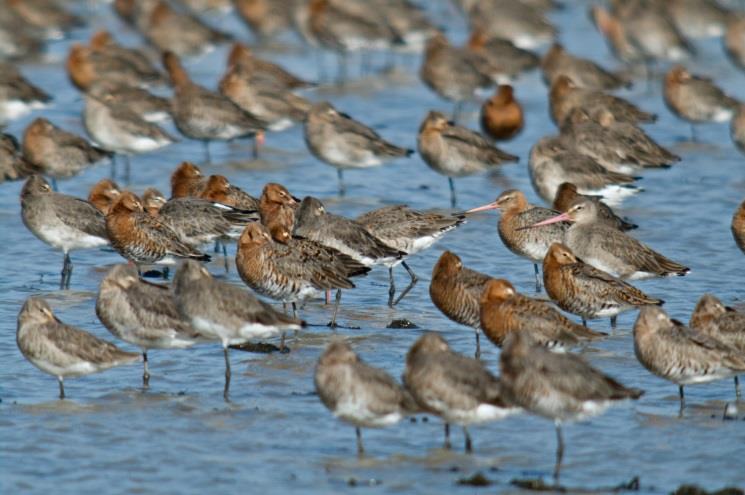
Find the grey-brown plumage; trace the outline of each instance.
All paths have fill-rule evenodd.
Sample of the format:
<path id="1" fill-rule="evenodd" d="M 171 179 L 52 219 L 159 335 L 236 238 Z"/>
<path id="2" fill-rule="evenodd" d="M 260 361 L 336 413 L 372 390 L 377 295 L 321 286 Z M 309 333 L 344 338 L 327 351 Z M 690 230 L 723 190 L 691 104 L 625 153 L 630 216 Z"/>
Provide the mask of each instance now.
<path id="1" fill-rule="evenodd" d="M 52 100 L 52 97 L 42 90 L 25 79 L 18 69 L 11 63 L 0 62 L 0 124 L 20 117 L 36 109 L 42 108 L 47 103 Z"/>
<path id="2" fill-rule="evenodd" d="M 85 93 L 107 103 L 126 107 L 145 121 L 155 123 L 164 121 L 171 118 L 171 103 L 169 99 L 155 95 L 142 88 L 103 81 L 94 83 Z"/>
<path id="3" fill-rule="evenodd" d="M 611 324 L 615 327 L 615 317 L 621 312 L 647 305 L 662 305 L 664 301 L 649 296 L 624 281 L 594 267 L 577 258 L 569 248 L 562 244 L 556 243 L 549 248 L 543 263 L 543 279 L 547 294 L 561 309 L 587 319 L 611 317 Z"/>
<path id="4" fill-rule="evenodd" d="M 666 2 L 651 2 L 647 0 L 626 0 L 613 2 L 613 9 L 623 29 L 623 35 L 639 54 L 640 61 L 650 62 L 659 60 L 676 62 L 694 55 L 694 48 L 682 34 L 665 8 Z"/>
<path id="5" fill-rule="evenodd" d="M 171 52 L 166 52 L 163 56 L 163 62 L 169 74 L 175 90 L 173 102 L 173 115 L 175 123 L 180 132 L 191 139 L 201 140 L 207 143 L 211 140 L 229 140 L 237 138 L 253 136 L 264 127 L 264 123 L 246 113 L 226 97 L 218 93 L 211 91 L 192 82 L 180 62 L 178 56 Z"/>
<path id="6" fill-rule="evenodd" d="M 368 365 L 359 358 L 348 343 L 338 340 L 330 343 L 318 360 L 314 377 L 315 389 L 322 403 L 338 418 L 356 427 L 358 455 L 362 455 L 364 451 L 360 430 L 361 426 L 377 428 L 393 425 L 408 415 L 418 412 L 419 408 L 409 393 L 386 372 Z"/>
<path id="7" fill-rule="evenodd" d="M 313 155 L 318 159 L 338 169 L 340 192 L 344 194 L 344 186 L 341 174 L 343 169 L 354 168 L 366 168 L 380 165 L 395 158 L 410 156 L 414 151 L 393 145 L 385 140 L 375 131 L 349 116 L 336 110 L 329 102 L 320 102 L 313 105 L 308 112 L 304 128 L 304 136 L 306 144 Z"/>
<path id="8" fill-rule="evenodd" d="M 289 90 L 306 88 L 314 86 L 314 83 L 302 79 L 289 72 L 283 67 L 270 61 L 257 57 L 246 45 L 239 43 L 234 43 L 228 58 L 228 68 L 236 67 L 253 83 L 255 82 L 263 85 L 272 86 L 278 89 L 284 89 Z"/>
<path id="9" fill-rule="evenodd" d="M 42 173 L 54 178 L 69 177 L 75 175 L 84 169 L 112 155 L 113 154 L 92 145 L 86 140 L 79 136 L 61 129 L 44 118 L 36 118 L 24 131 L 22 146 L 24 157 Z"/>
<path id="10" fill-rule="evenodd" d="M 147 40 L 160 51 L 171 51 L 180 56 L 188 56 L 202 54 L 212 49 L 218 44 L 230 41 L 230 35 L 209 26 L 194 14 L 175 9 L 163 0 L 145 2 L 121 2 L 122 4 L 129 3 L 135 3 L 133 10 L 139 10 L 132 19 Z M 125 9 L 121 9 L 124 18 L 128 17 Z"/>
<path id="11" fill-rule="evenodd" d="M 83 121 L 87 132 L 99 146 L 107 150 L 125 155 L 151 152 L 173 143 L 177 140 L 171 136 L 159 126 L 146 120 L 139 114 L 131 109 L 128 103 L 117 102 L 107 94 L 92 92 L 86 96 L 83 114 Z"/>
<path id="12" fill-rule="evenodd" d="M 745 358 L 745 315 L 726 306 L 716 297 L 710 294 L 704 294 L 698 302 L 692 314 L 689 325 L 693 329 L 704 333 L 730 346 L 739 352 L 741 356 Z M 741 395 L 738 376 L 734 376 L 736 395 L 739 399 Z"/>
<path id="13" fill-rule="evenodd" d="M 210 261 L 210 256 L 205 254 L 183 241 L 177 232 L 161 219 L 146 212 L 139 198 L 129 191 L 124 191 L 115 201 L 110 211 L 106 216 L 106 231 L 113 247 L 120 255 L 138 265 L 159 263 L 164 264 L 175 264 L 173 257 L 182 258 L 190 258 L 206 261 Z"/>
<path id="14" fill-rule="evenodd" d="M 282 131 L 297 123 L 305 120 L 312 104 L 309 100 L 271 82 L 259 79 L 255 79 L 239 65 L 230 67 L 220 82 L 219 87 L 220 92 L 245 111 L 265 123 L 269 131 Z"/>
<path id="15" fill-rule="evenodd" d="M 674 23 L 684 36 L 688 38 L 704 38 L 721 37 L 724 33 L 729 20 L 735 14 L 716 0 L 670 0 L 664 3 L 666 10 L 671 17 Z"/>
<path id="16" fill-rule="evenodd" d="M 564 447 L 561 426 L 563 422 L 581 420 L 601 413 L 609 406 L 615 402 L 626 399 L 638 399 L 644 392 L 638 389 L 628 388 L 591 366 L 578 356 L 568 353 L 553 353 L 541 346 L 533 345 L 518 331 L 507 337 L 500 356 L 501 384 L 505 399 L 530 412 L 554 421 L 556 425 L 557 435 L 557 449 L 554 477 L 558 484 Z"/>
<path id="17" fill-rule="evenodd" d="M 621 231 L 598 221 L 599 212 L 598 205 L 593 201 L 583 198 L 577 198 L 570 206 L 566 213 L 553 218 L 557 220 L 574 222 L 566 232 L 564 242 L 577 256 L 596 268 L 623 279 L 635 280 L 648 278 L 686 275 L 690 269 L 656 252 L 643 243 Z"/>
<path id="18" fill-rule="evenodd" d="M 421 337 L 413 344 L 406 357 L 406 367 L 403 377 L 404 385 L 422 410 L 439 416 L 446 422 L 446 439 L 445 448 L 449 448 L 449 423 L 462 425 L 465 438 L 465 452 L 472 453 L 472 441 L 467 429 L 467 425 L 502 419 L 519 411 L 503 397 L 499 379 L 490 373 L 482 362 L 453 352 L 446 341 L 438 333 L 428 332 Z"/>
<path id="19" fill-rule="evenodd" d="M 408 257 L 427 249 L 448 232 L 465 222 L 465 216 L 461 214 L 451 214 L 447 215 L 430 212 L 423 212 L 412 209 L 405 205 L 396 205 L 376 209 L 357 217 L 356 221 L 361 224 L 373 235 L 389 246 L 406 253 Z M 410 284 L 394 302 L 395 288 L 393 277 L 393 266 L 389 267 L 389 307 L 397 304 L 408 292 L 418 280 L 411 268 L 402 259 L 402 264 L 412 278 Z"/>
<path id="20" fill-rule="evenodd" d="M 733 142 L 740 152 L 745 154 L 745 105 L 739 105 L 730 122 L 730 135 Z"/>
<path id="21" fill-rule="evenodd" d="M 616 121 L 637 124 L 653 122 L 657 119 L 656 115 L 643 111 L 627 100 L 592 89 L 580 88 L 567 76 L 562 74 L 556 78 L 551 86 L 549 97 L 550 111 L 553 120 L 557 125 L 561 126 L 572 110 L 579 107 L 586 111 L 591 118 L 595 118 L 602 113 L 608 112 L 612 114 Z"/>
<path id="22" fill-rule="evenodd" d="M 574 201 L 581 198 L 586 199 L 595 203 L 597 210 L 597 214 L 596 221 L 603 224 L 622 231 L 632 230 L 638 228 L 638 226 L 617 215 L 606 203 L 601 200 L 599 196 L 589 196 L 580 194 L 576 185 L 568 182 L 564 182 L 559 187 L 553 202 L 552 207 L 556 210 L 562 212 L 567 212 Z"/>
<path id="23" fill-rule="evenodd" d="M 193 260 L 185 260 L 179 268 L 174 278 L 174 291 L 177 311 L 203 338 L 220 341 L 223 347 L 226 369 L 225 377 L 224 398 L 228 399 L 231 372 L 228 351 L 228 345 L 244 343 L 252 339 L 271 337 L 290 330 L 296 331 L 305 326 L 304 322 L 277 312 L 268 304 L 260 300 L 244 289 L 228 283 L 215 280 L 203 266 Z"/>
<path id="24" fill-rule="evenodd" d="M 496 147 L 480 134 L 450 121 L 440 112 L 430 111 L 421 124 L 417 139 L 417 149 L 422 158 L 428 166 L 437 172 L 448 177 L 451 191 L 451 206 L 455 206 L 455 193 L 452 178 L 466 176 L 482 172 L 506 162 L 517 162 L 520 158 L 505 152 Z"/>
<path id="25" fill-rule="evenodd" d="M 363 226 L 353 220 L 329 213 L 318 199 L 309 196 L 304 198 L 295 215 L 294 235 L 309 239 L 338 250 L 367 266 L 379 264 L 393 265 L 400 261 L 407 253 L 389 246 L 366 230 Z"/>
<path id="26" fill-rule="evenodd" d="M 114 345 L 98 338 L 87 332 L 65 324 L 56 317 L 47 302 L 39 297 L 29 297 L 21 308 L 18 318 L 16 341 L 19 349 L 26 359 L 42 371 L 57 377 L 59 383 L 60 399 L 65 399 L 63 380 L 67 377 L 81 376 L 103 371 L 112 367 L 134 362 L 140 359 L 139 354 L 122 351 Z"/>
<path id="27" fill-rule="evenodd" d="M 235 239 L 239 237 L 244 227 L 249 223 L 260 220 L 258 213 L 254 210 L 243 210 L 219 203 L 201 199 L 200 198 L 174 198 L 166 202 L 159 211 L 159 219 L 177 233 L 181 240 L 195 247 L 214 241 L 218 238 L 225 236 Z"/>
<path id="28" fill-rule="evenodd" d="M 542 199 L 549 203 L 553 202 L 560 185 L 565 182 L 570 182 L 576 185 L 580 193 L 587 194 L 594 194 L 602 196 L 610 204 L 617 204 L 625 198 L 642 190 L 632 184 L 638 177 L 611 171 L 604 167 L 591 157 L 584 154 L 577 150 L 573 142 L 559 136 L 547 136 L 540 139 L 533 147 L 530 152 L 528 169 L 533 187 Z"/>
<path id="29" fill-rule="evenodd" d="M 428 40 L 419 74 L 422 81 L 442 98 L 458 103 L 474 98 L 478 90 L 488 88 L 494 84 L 496 77 L 492 77 L 491 73 L 499 70 L 498 66 L 476 52 L 451 46 L 444 34 L 438 32 Z"/>
<path id="30" fill-rule="evenodd" d="M 129 66 L 130 70 L 134 71 L 139 74 L 143 82 L 155 84 L 161 84 L 166 82 L 166 78 L 154 65 L 146 53 L 142 49 L 128 47 L 118 44 L 109 32 L 101 29 L 92 35 L 90 41 L 90 46 L 94 53 L 102 54 L 106 58 L 113 59 Z"/>
<path id="31" fill-rule="evenodd" d="M 642 365 L 653 374 L 679 385 L 681 412 L 684 405 L 684 385 L 708 382 L 734 376 L 745 372 L 745 355 L 729 345 L 701 331 L 693 330 L 676 320 L 672 320 L 662 309 L 647 305 L 641 310 L 633 329 L 635 354 Z"/>
<path id="32" fill-rule="evenodd" d="M 72 266 L 69 255 L 72 250 L 100 247 L 109 244 L 104 217 L 92 204 L 87 201 L 63 194 L 53 192 L 49 184 L 40 175 L 32 175 L 25 183 L 20 195 L 21 215 L 24 224 L 38 239 L 63 252 L 64 258 L 61 282 L 61 288 L 69 288 Z"/>
<path id="33" fill-rule="evenodd" d="M 621 75 L 610 72 L 588 59 L 577 57 L 568 52 L 560 43 L 555 42 L 541 59 L 541 66 L 544 81 L 550 86 L 559 75 L 566 75 L 580 87 L 602 90 L 613 90 L 625 86 L 631 86 L 631 82 Z"/>
<path id="34" fill-rule="evenodd" d="M 526 1 L 498 0 L 479 0 L 469 10 L 469 23 L 472 28 L 483 30 L 486 36 L 493 38 L 507 39 L 520 48 L 533 49 L 543 44 L 551 42 L 556 36 L 556 29 L 541 9 L 537 9 Z"/>
<path id="35" fill-rule="evenodd" d="M 506 39 L 495 37 L 488 37 L 483 29 L 475 28 L 472 32 L 468 42 L 467 49 L 486 59 L 490 64 L 497 68 L 506 76 L 517 76 L 520 72 L 528 71 L 538 66 L 540 60 L 538 56 L 530 51 L 517 47 L 510 41 Z"/>
<path id="36" fill-rule="evenodd" d="M 637 167 L 667 167 L 679 161 L 680 157 L 672 153 L 657 143 L 641 129 L 632 124 L 616 121 L 611 112 L 601 112 L 596 120 L 591 119 L 589 115 L 579 108 L 574 108 L 561 126 L 561 134 L 572 143 L 578 151 L 595 159 L 598 163 L 612 171 L 623 173 L 633 173 Z"/>
<path id="37" fill-rule="evenodd" d="M 166 286 L 149 283 L 140 278 L 136 268 L 131 265 L 116 265 L 107 274 L 101 283 L 96 301 L 96 314 L 105 327 L 116 337 L 138 347 L 142 350 L 144 364 L 143 387 L 149 386 L 148 353 L 149 349 L 182 349 L 192 346 L 200 340 L 200 335 L 181 317 L 176 309 L 172 289 Z"/>
<path id="38" fill-rule="evenodd" d="M 12 135 L 4 133 L 0 135 L 0 182 L 22 179 L 35 172 L 33 165 L 28 162 L 22 154 L 20 150 L 20 145 L 17 139 Z"/>
<path id="39" fill-rule="evenodd" d="M 725 50 L 731 61 L 741 70 L 745 70 L 745 16 L 734 16 L 730 19 L 723 39 Z"/>
<path id="40" fill-rule="evenodd" d="M 669 109 L 679 117 L 693 123 L 710 121 L 715 122 L 726 122 L 730 119 L 739 105 L 737 100 L 728 96 L 709 78 L 692 74 L 683 67 L 679 65 L 672 68 L 665 76 L 663 87 L 663 94 L 665 102 Z"/>

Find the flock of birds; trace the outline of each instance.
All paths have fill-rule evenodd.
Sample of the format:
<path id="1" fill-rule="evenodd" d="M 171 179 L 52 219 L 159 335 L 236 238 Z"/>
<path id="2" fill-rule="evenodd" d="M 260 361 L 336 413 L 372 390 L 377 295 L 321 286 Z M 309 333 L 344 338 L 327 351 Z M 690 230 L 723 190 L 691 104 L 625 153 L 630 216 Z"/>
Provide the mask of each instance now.
<path id="1" fill-rule="evenodd" d="M 468 269 L 457 255 L 446 250 L 433 268 L 430 299 L 449 319 L 476 330 L 476 359 L 460 355 L 437 333 L 424 333 L 407 353 L 403 383 L 361 361 L 347 342 L 333 340 L 319 359 L 315 374 L 316 393 L 335 416 L 356 426 L 359 453 L 363 452 L 360 428 L 389 426 L 412 414 L 431 413 L 444 419 L 447 447 L 450 423 L 463 426 L 466 451 L 473 450 L 467 426 L 525 411 L 555 420 L 558 437 L 555 477 L 559 477 L 563 448 L 560 424 L 598 414 L 615 401 L 640 398 L 643 391 L 622 385 L 567 350 L 607 335 L 587 328 L 587 320 L 609 317 L 613 328 L 618 313 L 640 309 L 633 331 L 635 355 L 647 370 L 678 385 L 682 411 L 685 385 L 732 377 L 745 372 L 745 318 L 708 293 L 701 298 L 688 325 L 670 318 L 660 307 L 664 301 L 636 289 L 629 280 L 687 275 L 689 267 L 668 258 L 626 233 L 636 227 L 611 209 L 641 190 L 633 184 L 642 168 L 665 168 L 682 159 L 649 137 L 641 126 L 655 121 L 656 116 L 609 92 L 630 85 L 638 67 L 652 80 L 658 63 L 675 63 L 663 76 L 664 101 L 673 113 L 694 127 L 705 122 L 731 121 L 731 139 L 745 149 L 745 107 L 704 76 L 691 74 L 681 63 L 694 54 L 690 38 L 721 36 L 732 63 L 745 68 L 745 16 L 712 0 L 626 0 L 590 8 L 593 21 L 627 71 L 616 73 L 566 51 L 545 14 L 557 5 L 551 0 L 456 0 L 473 30 L 466 46 L 456 46 L 409 0 L 254 0 L 214 1 L 114 0 L 113 8 L 159 55 L 118 44 L 109 32 L 98 31 L 87 45 L 73 44 L 66 60 L 67 75 L 84 97 L 83 122 L 92 142 L 39 117 L 26 128 L 21 140 L 3 134 L 0 150 L 0 172 L 5 180 L 25 179 L 20 200 L 23 223 L 33 235 L 64 254 L 61 288 L 71 287 L 71 251 L 109 246 L 130 263 L 115 266 L 101 281 L 95 313 L 112 335 L 143 350 L 131 353 L 61 321 L 41 296 L 29 297 L 18 314 L 17 345 L 29 362 L 58 379 L 60 399 L 65 397 L 63 379 L 143 360 L 143 387 L 149 385 L 148 350 L 186 348 L 202 342 L 221 342 L 225 361 L 224 397 L 228 401 L 231 376 L 229 347 L 281 335 L 307 326 L 297 315 L 298 306 L 336 291 L 333 327 L 343 291 L 355 288 L 355 280 L 380 264 L 389 270 L 388 304 L 393 308 L 418 280 L 406 261 L 478 212 L 500 209 L 498 232 L 507 250 L 534 263 L 537 293 L 544 287 L 550 301 L 519 294 L 510 282 Z M 257 199 L 221 175 L 203 176 L 199 166 L 186 160 L 171 173 L 171 198 L 150 188 L 141 197 L 106 178 L 94 186 L 86 200 L 56 192 L 56 180 L 72 177 L 94 163 L 123 157 L 129 174 L 129 156 L 154 151 L 178 141 L 158 124 L 170 118 L 184 138 L 203 141 L 208 164 L 211 141 L 253 138 L 256 156 L 267 135 L 301 123 L 309 152 L 338 170 L 340 194 L 344 193 L 342 170 L 377 166 L 416 152 L 385 141 L 377 132 L 325 102 L 308 99 L 314 85 L 235 42 L 217 91 L 195 84 L 180 61 L 232 38 L 206 25 L 191 9 L 232 5 L 261 41 L 293 28 L 307 44 L 339 54 L 339 84 L 344 84 L 349 53 L 379 51 L 422 51 L 421 82 L 455 105 L 453 118 L 431 110 L 419 127 L 416 151 L 431 168 L 449 179 L 452 207 L 457 206 L 453 178 L 479 173 L 519 159 L 493 144 L 516 136 L 524 125 L 523 110 L 507 80 L 539 67 L 549 88 L 550 114 L 561 133 L 540 139 L 531 149 L 528 167 L 534 189 L 552 208 L 531 205 L 520 190 L 505 190 L 492 203 L 463 212 L 421 212 L 402 205 L 383 207 L 353 219 L 330 213 L 316 197 L 297 198 L 280 183 L 267 183 Z M 0 55 L 11 60 L 30 57 L 49 40 L 84 23 L 56 0 L 2 1 L 0 11 Z M 50 104 L 53 97 L 23 78 L 13 61 L 0 69 L 0 118 L 6 122 Z M 236 240 L 235 268 L 250 290 L 214 278 L 201 262 L 211 260 L 202 247 L 212 243 L 227 257 L 226 243 Z M 496 92 L 481 105 L 479 133 L 459 123 L 463 106 L 496 84 Z M 481 333 L 501 349 L 499 378 L 479 360 Z M 171 286 L 143 280 L 152 266 L 172 264 L 181 259 Z M 733 216 L 732 231 L 738 246 L 745 252 L 745 201 Z M 410 274 L 410 283 L 397 299 L 392 269 L 399 264 Z M 161 85 L 173 87 L 171 98 L 153 95 L 147 88 Z M 283 302 L 284 313 L 256 297 Z M 541 57 L 531 50 L 553 42 Z M 581 318 L 582 325 L 569 319 L 556 308 Z"/>

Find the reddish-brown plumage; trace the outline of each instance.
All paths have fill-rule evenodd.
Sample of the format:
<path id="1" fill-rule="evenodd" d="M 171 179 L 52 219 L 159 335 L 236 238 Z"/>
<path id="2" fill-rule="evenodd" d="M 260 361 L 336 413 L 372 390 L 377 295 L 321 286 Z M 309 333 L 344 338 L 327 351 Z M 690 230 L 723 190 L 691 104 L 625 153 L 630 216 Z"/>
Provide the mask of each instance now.
<path id="1" fill-rule="evenodd" d="M 496 140 L 508 140 L 516 136 L 522 129 L 524 125 L 524 117 L 522 108 L 518 101 L 514 98 L 513 89 L 511 85 L 500 85 L 493 96 L 484 102 L 481 108 L 481 114 L 480 121 L 483 132 Z"/>
<path id="2" fill-rule="evenodd" d="M 261 221 L 270 231 L 276 226 L 280 226 L 291 232 L 294 226 L 295 212 L 300 204 L 296 198 L 292 196 L 286 188 L 280 184 L 274 183 L 269 183 L 264 186 L 259 202 L 259 210 L 261 217 Z"/>
<path id="3" fill-rule="evenodd" d="M 206 179 L 202 174 L 198 166 L 190 162 L 184 161 L 174 171 L 171 176 L 171 198 L 190 197 L 199 197 L 206 186 Z"/>
<path id="4" fill-rule="evenodd" d="M 91 203 L 100 211 L 105 215 L 109 212 L 113 203 L 121 193 L 119 186 L 113 181 L 108 179 L 102 179 L 93 186 L 89 192 L 88 201 Z"/>
<path id="5" fill-rule="evenodd" d="M 582 339 L 598 338 L 605 334 L 590 330 L 569 320 L 546 302 L 530 298 L 518 293 L 508 281 L 501 279 L 488 281 L 480 300 L 480 311 L 481 327 L 485 335 L 496 345 L 501 347 L 506 337 L 513 332 L 522 332 L 529 341 L 549 346 L 570 346 L 578 344 Z"/>

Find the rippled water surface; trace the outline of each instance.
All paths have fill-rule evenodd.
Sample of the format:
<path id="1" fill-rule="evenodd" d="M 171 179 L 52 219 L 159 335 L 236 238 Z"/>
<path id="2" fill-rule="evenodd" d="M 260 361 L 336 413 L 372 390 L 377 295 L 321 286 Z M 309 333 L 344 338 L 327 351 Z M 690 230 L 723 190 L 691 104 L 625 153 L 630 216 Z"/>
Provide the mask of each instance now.
<path id="1" fill-rule="evenodd" d="M 511 479 L 551 475 L 555 444 L 553 424 L 528 415 L 472 428 L 476 454 L 463 456 L 460 430 L 454 430 L 454 452 L 441 451 L 442 426 L 437 418 L 364 433 L 369 458 L 356 460 L 353 428 L 334 420 L 314 395 L 312 377 L 315 361 L 333 333 L 324 328 L 312 328 L 292 343 L 289 355 L 233 353 L 232 404 L 222 402 L 223 359 L 218 345 L 206 345 L 180 352 L 151 351 L 151 389 L 140 390 L 141 369 L 134 365 L 67 382 L 68 401 L 56 401 L 57 383 L 24 360 L 14 341 L 16 315 L 26 296 L 43 293 L 62 320 L 111 339 L 94 314 L 95 292 L 104 272 L 122 259 L 109 250 L 76 252 L 71 291 L 57 291 L 62 256 L 33 237 L 22 225 L 18 199 L 21 183 L 0 184 L 0 230 L 2 237 L 0 284 L 0 486 L 3 493 L 327 493 L 349 491 L 354 484 L 367 493 L 415 493 L 519 491 L 508 483 Z M 592 363 L 627 384 L 647 391 L 639 402 L 620 405 L 588 422 L 567 427 L 563 484 L 574 487 L 611 487 L 639 476 L 643 493 L 666 493 L 683 483 L 697 483 L 709 489 L 745 483 L 745 403 L 737 421 L 721 421 L 721 413 L 734 394 L 731 380 L 689 388 L 686 415 L 678 419 L 677 387 L 650 375 L 634 358 L 631 331 L 635 313 L 621 315 L 619 331 L 583 352 Z M 745 194 L 744 159 L 731 145 L 726 124 L 699 127 L 700 144 L 688 143 L 689 129 L 664 108 L 658 82 L 647 88 L 642 81 L 623 95 L 661 116 L 647 131 L 684 158 L 670 170 L 644 172 L 644 192 L 628 201 L 621 210 L 641 226 L 633 235 L 693 269 L 689 277 L 637 283 L 646 292 L 665 299 L 668 312 L 686 322 L 698 296 L 709 290 L 731 304 L 743 298 L 743 256 L 734 245 L 729 229 L 731 214 Z M 453 250 L 472 268 L 506 278 L 528 294 L 533 289 L 532 266 L 506 251 L 495 233 L 496 215 L 486 214 L 473 220 L 409 263 L 422 280 L 394 311 L 386 306 L 387 272 L 379 269 L 345 294 L 339 321 L 362 328 L 336 331 L 348 338 L 366 361 L 400 376 L 407 347 L 425 330 L 441 331 L 457 351 L 473 353 L 473 332 L 446 319 L 431 304 L 427 290 L 432 266 L 443 248 Z M 214 164 L 203 171 L 227 175 L 236 184 L 257 195 L 267 181 L 283 182 L 295 195 L 322 197 L 331 211 L 352 216 L 381 205 L 405 202 L 417 209 L 448 206 L 447 182 L 416 157 L 376 169 L 347 172 L 348 197 L 336 199 L 336 171 L 314 160 L 305 149 L 300 128 L 269 136 L 261 161 L 249 162 L 250 143 L 214 144 L 212 150 Z M 367 75 L 342 90 L 323 87 L 308 96 L 329 99 L 340 109 L 369 124 L 392 142 L 414 148 L 418 124 L 429 109 L 451 110 L 417 80 L 418 57 L 399 58 L 399 69 L 385 76 Z M 521 156 L 521 164 L 505 166 L 500 174 L 457 180 L 460 205 L 468 208 L 490 201 L 506 188 L 519 188 L 538 201 L 530 185 L 526 167 L 529 148 L 539 137 L 556 131 L 547 114 L 546 89 L 536 71 L 518 81 L 515 92 L 527 111 L 526 131 L 504 148 Z M 125 42 L 137 43 L 138 37 L 118 23 L 105 5 L 90 7 L 90 27 L 73 33 L 72 39 L 51 43 L 46 63 L 24 66 L 24 73 L 55 97 L 54 105 L 42 112 L 59 126 L 81 132 L 81 99 L 64 75 L 62 61 L 71 41 L 87 39 L 94 28 L 109 27 Z M 151 184 L 167 192 L 170 171 L 183 159 L 202 160 L 202 144 L 184 140 L 157 154 L 134 158 L 131 188 L 139 192 Z M 613 65 L 611 57 L 585 15 L 585 3 L 552 14 L 568 50 Z M 733 95 L 745 99 L 744 77 L 726 61 L 717 40 L 701 42 L 693 70 L 711 75 Z M 286 46 L 263 51 L 306 78 L 315 78 L 319 62 L 288 36 Z M 198 82 L 214 87 L 224 67 L 225 48 L 186 62 Z M 433 1 L 431 15 L 458 43 L 465 38 L 465 24 L 449 5 Z M 111 172 L 106 164 L 59 184 L 62 192 L 85 197 L 90 186 Z M 456 480 L 480 471 L 496 484 L 486 489 L 459 487 Z M 310 303 L 303 316 L 315 324 L 328 321 L 331 307 Z M 217 14 L 207 18 L 249 41 L 249 35 L 240 23 Z M 482 357 L 493 371 L 498 369 L 498 350 L 486 341 Z M 410 318 L 420 329 L 386 329 L 387 323 L 396 318 Z M 7 132 L 18 135 L 34 116 L 11 123 Z M 223 274 L 219 257 L 210 267 L 212 273 Z M 476 107 L 470 107 L 469 125 L 476 125 Z M 594 322 L 597 329 L 609 331 L 607 320 Z M 334 72 L 334 61 L 328 56 L 322 65 Z M 233 269 L 227 279 L 241 283 Z M 399 287 L 408 280 L 399 272 Z"/>

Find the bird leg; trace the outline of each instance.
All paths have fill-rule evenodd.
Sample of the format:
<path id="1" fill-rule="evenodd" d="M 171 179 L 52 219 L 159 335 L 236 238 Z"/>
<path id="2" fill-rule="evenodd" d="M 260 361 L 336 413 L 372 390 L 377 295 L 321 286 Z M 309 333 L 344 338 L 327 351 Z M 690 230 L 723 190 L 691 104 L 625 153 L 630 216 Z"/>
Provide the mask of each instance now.
<path id="1" fill-rule="evenodd" d="M 684 385 L 679 385 L 679 394 L 680 404 L 679 417 L 683 417 L 683 412 L 685 405 Z"/>
<path id="2" fill-rule="evenodd" d="M 534 269 L 536 285 L 536 293 L 540 293 L 541 291 L 542 286 L 539 267 L 538 268 L 538 264 L 534 263 Z"/>
<path id="3" fill-rule="evenodd" d="M 740 387 L 739 378 L 738 376 L 734 376 L 735 389 L 736 393 L 736 398 L 738 401 L 741 397 L 741 391 Z"/>
<path id="4" fill-rule="evenodd" d="M 205 155 L 206 164 L 208 165 L 211 164 L 210 144 L 210 140 L 204 140 L 203 143 L 204 143 Z"/>
<path id="5" fill-rule="evenodd" d="M 562 433 L 561 426 L 557 421 L 556 426 L 557 441 L 556 460 L 555 467 L 553 476 L 556 487 L 559 485 L 560 470 L 564 452 L 564 445 Z"/>
<path id="6" fill-rule="evenodd" d="M 389 291 L 388 306 L 392 308 L 394 305 L 395 287 L 395 283 L 393 275 L 393 267 L 389 267 Z"/>
<path id="7" fill-rule="evenodd" d="M 475 328 L 476 345 L 475 356 L 476 359 L 480 359 L 480 333 L 478 328 Z"/>
<path id="8" fill-rule="evenodd" d="M 72 272 L 72 265 L 69 253 L 65 252 L 63 259 L 63 268 L 61 273 L 60 290 L 69 289 L 71 276 Z"/>
<path id="9" fill-rule="evenodd" d="M 337 168 L 337 172 L 339 187 L 339 196 L 343 197 L 346 193 L 346 190 L 343 179 L 343 170 L 339 168 L 338 170 Z"/>
<path id="10" fill-rule="evenodd" d="M 455 188 L 454 183 L 454 181 L 452 177 L 448 177 L 450 191 L 451 201 L 451 208 L 455 208 L 457 204 Z"/>
<path id="11" fill-rule="evenodd" d="M 587 322 L 585 318 L 583 317 L 582 319 L 582 323 L 585 328 L 587 328 Z"/>
<path id="12" fill-rule="evenodd" d="M 341 289 L 337 289 L 337 293 L 336 293 L 334 310 L 333 314 L 332 319 L 329 323 L 328 326 L 332 328 L 336 328 L 338 326 L 337 325 L 336 321 L 339 307 L 341 298 Z"/>
<path id="13" fill-rule="evenodd" d="M 115 180 L 116 178 L 116 155 L 112 155 L 110 161 L 110 176 L 111 180 Z"/>
<path id="14" fill-rule="evenodd" d="M 65 397 L 64 386 L 63 382 L 63 378 L 62 376 L 58 376 L 59 392 L 59 399 L 64 401 Z"/>
<path id="15" fill-rule="evenodd" d="M 359 427 L 355 427 L 356 434 L 357 448 L 358 457 L 363 457 L 364 455 L 364 448 L 362 439 L 361 430 Z"/>
<path id="16" fill-rule="evenodd" d="M 222 242 L 221 245 L 222 245 L 222 249 L 224 260 L 224 266 L 226 274 L 229 273 L 229 261 L 227 253 L 226 243 Z"/>
<path id="17" fill-rule="evenodd" d="M 126 185 L 129 185 L 130 183 L 131 166 L 130 159 L 129 155 L 124 154 L 124 158 L 125 164 L 125 168 L 124 181 Z"/>
<path id="18" fill-rule="evenodd" d="M 231 370 L 229 358 L 229 350 L 226 342 L 224 345 L 224 356 L 226 369 L 225 370 L 225 379 L 224 392 L 223 396 L 225 401 L 228 402 L 229 400 L 229 391 L 231 376 Z"/>
<path id="19" fill-rule="evenodd" d="M 294 302 L 292 303 L 291 303 L 293 314 L 293 318 L 297 319 L 297 307 L 295 302 Z"/>
<path id="20" fill-rule="evenodd" d="M 221 250 L 221 241 L 219 238 L 215 240 L 215 243 L 213 252 L 215 253 L 219 253 Z"/>
<path id="21" fill-rule="evenodd" d="M 451 449 L 450 434 L 450 427 L 449 423 L 445 423 L 444 425 L 445 439 L 444 443 L 443 448 L 449 450 Z"/>
<path id="22" fill-rule="evenodd" d="M 146 349 L 142 354 L 143 354 L 143 362 L 144 366 L 143 377 L 142 376 L 143 382 L 143 388 L 148 388 L 149 386 L 149 382 L 150 376 L 148 368 L 148 357 Z"/>
<path id="23" fill-rule="evenodd" d="M 615 330 L 617 326 L 617 314 L 616 316 L 612 316 L 610 319 L 610 325 L 612 330 Z"/>
<path id="24" fill-rule="evenodd" d="M 463 431 L 465 439 L 465 453 L 470 454 L 474 453 L 473 452 L 472 444 L 472 440 L 470 435 L 466 427 L 467 426 L 463 426 Z"/>
<path id="25" fill-rule="evenodd" d="M 410 291 L 416 284 L 419 280 L 417 276 L 404 260 L 402 261 L 402 265 L 408 273 L 411 279 L 409 284 L 399 296 L 392 305 L 396 306 Z"/>

